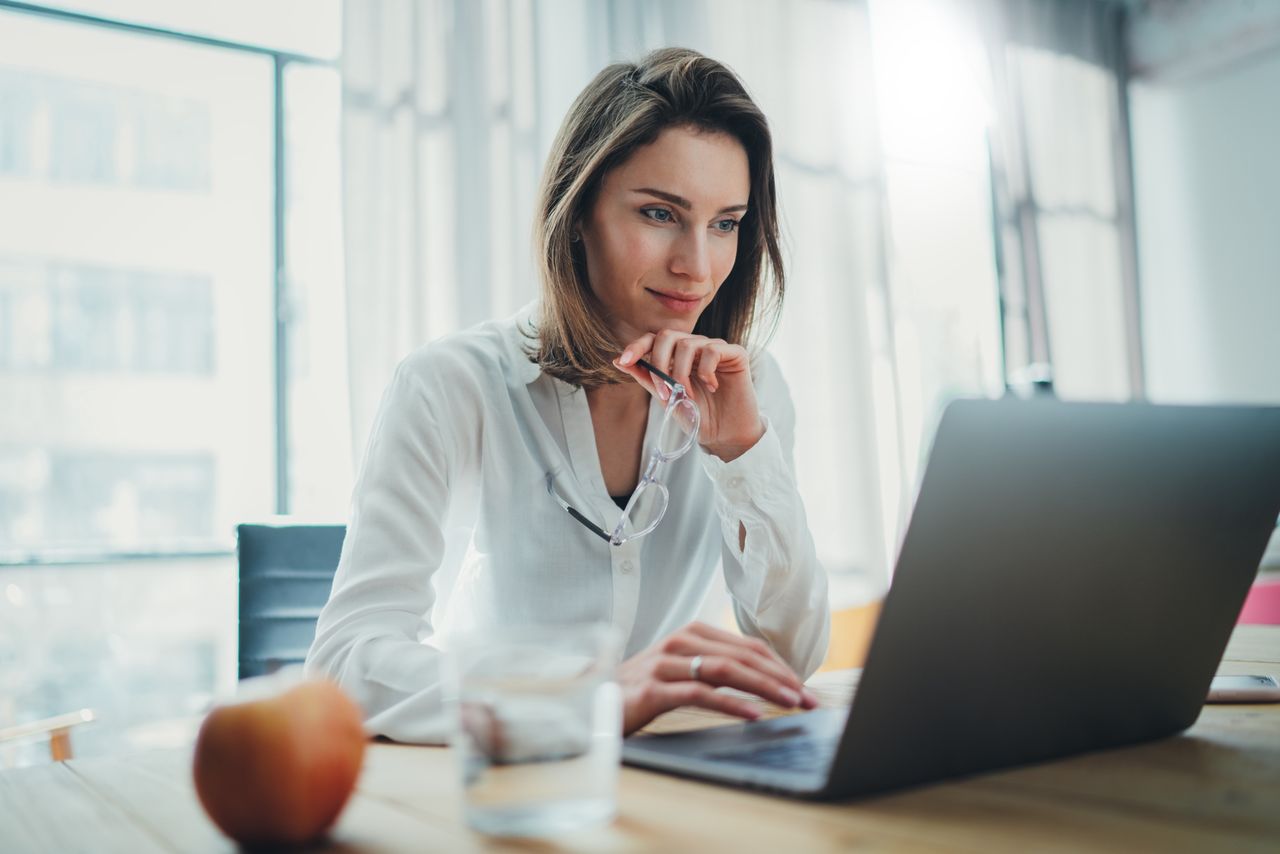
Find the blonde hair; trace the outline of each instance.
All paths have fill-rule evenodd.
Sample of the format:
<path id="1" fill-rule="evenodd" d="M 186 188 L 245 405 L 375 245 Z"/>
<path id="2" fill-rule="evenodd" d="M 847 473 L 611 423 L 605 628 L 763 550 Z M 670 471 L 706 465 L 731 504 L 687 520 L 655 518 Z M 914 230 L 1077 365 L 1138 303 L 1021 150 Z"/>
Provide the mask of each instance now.
<path id="1" fill-rule="evenodd" d="M 766 118 L 747 93 L 739 78 L 727 67 L 690 49 L 669 48 L 653 51 L 636 63 L 613 63 L 601 71 L 576 98 L 554 140 L 539 190 L 533 238 L 542 288 L 541 312 L 530 356 L 546 372 L 576 386 L 593 387 L 626 379 L 611 363 L 627 342 L 616 341 L 587 279 L 583 244 L 573 239 L 574 226 L 588 216 L 606 174 L 671 126 L 729 134 L 743 146 L 749 159 L 750 208 L 741 221 L 736 259 L 732 270 L 696 324 L 694 333 L 746 345 L 754 331 L 764 327 L 766 340 L 776 325 L 785 289 L 775 191 L 771 135 Z"/>

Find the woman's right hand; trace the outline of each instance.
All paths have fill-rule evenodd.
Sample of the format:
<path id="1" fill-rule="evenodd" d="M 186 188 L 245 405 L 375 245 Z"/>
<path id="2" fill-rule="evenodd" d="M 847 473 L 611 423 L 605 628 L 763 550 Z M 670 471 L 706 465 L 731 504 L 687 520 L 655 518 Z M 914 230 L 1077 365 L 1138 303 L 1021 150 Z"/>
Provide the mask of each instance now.
<path id="1" fill-rule="evenodd" d="M 618 676 L 623 696 L 623 734 L 629 735 L 663 713 L 681 706 L 693 705 L 752 720 L 760 717 L 760 711 L 752 702 L 714 689 L 724 686 L 748 692 L 785 708 L 814 708 L 819 704 L 796 675 L 767 644 L 758 639 L 739 636 L 695 621 L 619 665 Z M 702 656 L 694 681 L 692 664 L 696 656 Z"/>

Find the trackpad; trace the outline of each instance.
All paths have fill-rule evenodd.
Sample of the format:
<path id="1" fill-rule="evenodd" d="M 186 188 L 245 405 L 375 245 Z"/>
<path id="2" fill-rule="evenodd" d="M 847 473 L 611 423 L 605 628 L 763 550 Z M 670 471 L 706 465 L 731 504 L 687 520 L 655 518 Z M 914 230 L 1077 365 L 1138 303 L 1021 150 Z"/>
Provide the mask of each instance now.
<path id="1" fill-rule="evenodd" d="M 637 736 L 626 740 L 648 750 L 658 750 L 688 756 L 763 745 L 778 741 L 805 738 L 822 740 L 837 739 L 842 732 L 847 714 L 847 709 L 820 709 L 771 719 L 670 734 Z"/>

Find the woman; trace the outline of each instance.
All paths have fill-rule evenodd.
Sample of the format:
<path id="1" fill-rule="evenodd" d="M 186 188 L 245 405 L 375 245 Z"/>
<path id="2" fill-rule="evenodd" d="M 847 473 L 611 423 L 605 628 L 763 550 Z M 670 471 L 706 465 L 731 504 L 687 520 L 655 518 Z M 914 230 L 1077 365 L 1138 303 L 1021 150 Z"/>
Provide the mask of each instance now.
<path id="1" fill-rule="evenodd" d="M 812 674 L 825 655 L 829 619 L 825 576 L 817 560 L 792 472 L 794 410 L 774 360 L 743 348 L 755 319 L 777 317 L 783 290 L 770 134 L 764 117 L 729 70 L 693 51 L 668 49 L 603 70 L 576 99 L 556 139 L 540 191 L 536 243 L 541 262 L 542 300 L 507 321 L 490 322 L 425 346 L 401 363 L 381 405 L 356 489 L 342 558 L 307 661 L 309 671 L 334 677 L 363 706 L 369 730 L 404 742 L 445 740 L 437 646 L 432 646 L 433 575 L 442 563 L 446 514 L 463 502 L 474 505 L 475 529 L 446 610 L 450 629 L 542 622 L 611 621 L 627 641 L 618 673 L 624 696 L 624 732 L 632 732 L 666 710 L 689 703 L 752 719 L 754 706 L 715 687 L 735 687 L 787 707 L 815 707 L 799 676 Z M 744 637 L 692 622 L 720 563 Z"/>

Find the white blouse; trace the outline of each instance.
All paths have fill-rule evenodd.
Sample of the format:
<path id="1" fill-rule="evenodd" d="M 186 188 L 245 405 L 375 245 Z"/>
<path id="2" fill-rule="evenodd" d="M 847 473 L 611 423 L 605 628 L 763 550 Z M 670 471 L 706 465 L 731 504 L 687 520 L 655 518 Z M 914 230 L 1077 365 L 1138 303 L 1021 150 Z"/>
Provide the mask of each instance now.
<path id="1" fill-rule="evenodd" d="M 610 621 L 620 630 L 628 658 L 695 619 L 720 564 L 741 630 L 766 641 L 805 679 L 825 657 L 829 633 L 827 580 L 816 554 L 794 478 L 794 409 L 776 361 L 766 354 L 752 371 L 766 431 L 760 442 L 729 464 L 697 447 L 663 469 L 671 502 L 656 531 L 614 548 L 567 514 L 546 491 L 546 474 L 554 473 L 558 494 L 603 529 L 612 532 L 621 514 L 604 483 L 585 392 L 545 373 L 525 354 L 536 302 L 507 320 L 488 322 L 426 345 L 401 362 L 381 403 L 355 489 L 340 564 L 306 661 L 307 673 L 334 678 L 364 709 L 368 732 L 407 742 L 444 742 L 448 736 L 441 691 L 441 654 L 452 631 L 537 622 Z M 663 403 L 651 399 L 643 459 L 647 460 L 663 413 Z M 448 565 L 453 535 L 466 545 L 455 575 Z M 739 551 L 739 525 L 746 527 L 745 550 Z"/>

